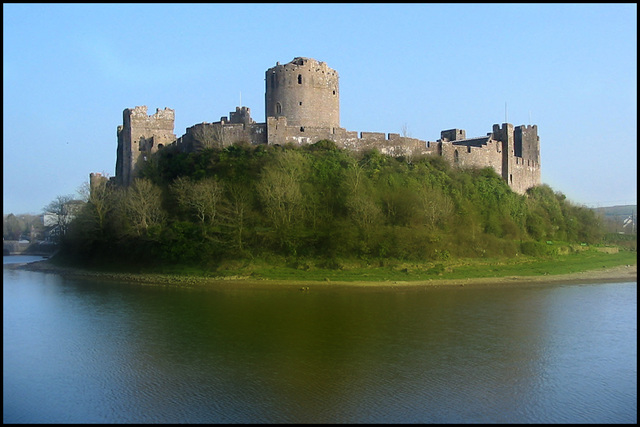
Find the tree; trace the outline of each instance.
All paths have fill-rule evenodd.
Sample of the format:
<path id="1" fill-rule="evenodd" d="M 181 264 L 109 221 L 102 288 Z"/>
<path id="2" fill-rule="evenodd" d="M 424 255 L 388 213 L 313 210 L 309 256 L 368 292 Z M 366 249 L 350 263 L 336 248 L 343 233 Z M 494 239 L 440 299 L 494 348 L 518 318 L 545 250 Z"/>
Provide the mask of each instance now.
<path id="1" fill-rule="evenodd" d="M 213 225 L 216 220 L 223 191 L 223 185 L 214 178 L 208 178 L 198 181 L 194 181 L 186 177 L 178 177 L 171 186 L 171 189 L 174 194 L 180 208 L 196 218 L 202 225 Z"/>
<path id="2" fill-rule="evenodd" d="M 114 191 L 109 184 L 107 177 L 95 180 L 91 184 L 86 183 L 81 186 L 79 192 L 86 202 L 86 206 L 83 212 L 82 220 L 88 232 L 92 232 L 98 237 L 104 237 L 105 229 L 109 213 L 113 211 L 115 203 L 114 196 Z"/>
<path id="3" fill-rule="evenodd" d="M 146 235 L 152 227 L 161 225 L 164 222 L 166 215 L 161 205 L 162 199 L 162 191 L 147 179 L 138 178 L 134 180 L 134 183 L 127 189 L 125 203 L 127 216 L 132 226 L 135 235 L 139 236 Z"/>
<path id="4" fill-rule="evenodd" d="M 228 231 L 233 247 L 237 248 L 241 253 L 244 249 L 244 236 L 251 210 L 251 203 L 252 199 L 250 191 L 245 187 L 238 183 L 231 183 L 226 186 L 226 196 L 223 200 L 220 211 L 222 223 Z"/>
<path id="5" fill-rule="evenodd" d="M 450 197 L 445 194 L 439 189 L 427 183 L 423 183 L 418 190 L 421 211 L 427 228 L 432 229 L 442 228 L 446 222 L 452 215 L 454 211 L 454 204 Z"/>
<path id="6" fill-rule="evenodd" d="M 45 227 L 49 227 L 51 235 L 60 240 L 65 237 L 72 221 L 77 215 L 82 207 L 84 206 L 84 202 L 75 199 L 70 195 L 58 196 L 44 208 L 45 218 L 44 223 Z"/>
<path id="7" fill-rule="evenodd" d="M 404 123 L 401 128 L 401 140 L 403 145 L 407 145 L 408 141 L 411 137 L 407 123 Z M 413 150 L 409 149 L 404 151 L 403 156 L 405 160 L 408 164 L 412 164 L 414 160 L 414 155 Z"/>
<path id="8" fill-rule="evenodd" d="M 24 230 L 24 221 L 17 217 L 13 214 L 9 214 L 4 220 L 3 229 L 3 236 L 8 240 L 19 240 Z"/>
<path id="9" fill-rule="evenodd" d="M 299 151 L 289 150 L 277 154 L 274 162 L 266 165 L 257 184 L 257 192 L 267 217 L 272 226 L 281 245 L 295 252 L 296 233 L 294 226 L 301 223 L 304 211 L 303 198 L 300 183 L 306 173 L 306 159 Z"/>
<path id="10" fill-rule="evenodd" d="M 346 199 L 345 204 L 349 217 L 358 227 L 363 234 L 366 240 L 370 234 L 370 230 L 374 224 L 378 223 L 382 217 L 382 212 L 380 208 L 372 197 L 371 192 L 371 183 L 365 172 L 365 168 L 361 165 L 357 163 L 352 163 L 346 173 L 344 183 L 346 190 Z"/>

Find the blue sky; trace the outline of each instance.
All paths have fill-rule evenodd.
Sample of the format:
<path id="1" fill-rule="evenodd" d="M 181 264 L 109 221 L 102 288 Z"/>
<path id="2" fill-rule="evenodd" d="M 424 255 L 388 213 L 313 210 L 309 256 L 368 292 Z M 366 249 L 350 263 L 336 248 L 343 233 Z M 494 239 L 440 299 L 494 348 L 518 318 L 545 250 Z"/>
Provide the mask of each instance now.
<path id="1" fill-rule="evenodd" d="M 150 114 L 165 107 L 176 109 L 175 134 L 180 137 L 193 124 L 220 120 L 241 103 L 250 108 L 255 121 L 264 122 L 264 73 L 268 68 L 300 56 L 321 60 L 340 73 L 340 125 L 348 130 L 401 133 L 405 126 L 410 136 L 434 142 L 444 129 L 464 128 L 468 137 L 487 135 L 494 123 L 537 124 L 541 143 L 542 181 L 575 203 L 594 207 L 637 203 L 637 4 L 360 4 L 3 4 L 3 213 L 37 213 L 58 195 L 74 195 L 92 171 L 115 175 L 116 133 L 124 109 L 147 104 Z"/>

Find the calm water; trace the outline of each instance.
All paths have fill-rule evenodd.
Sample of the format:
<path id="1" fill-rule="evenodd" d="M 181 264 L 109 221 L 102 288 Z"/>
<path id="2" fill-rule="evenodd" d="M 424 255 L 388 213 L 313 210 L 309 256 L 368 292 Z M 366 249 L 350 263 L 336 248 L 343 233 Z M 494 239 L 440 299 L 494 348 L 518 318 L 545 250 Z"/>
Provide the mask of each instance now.
<path id="1" fill-rule="evenodd" d="M 624 283 L 476 289 L 469 288 L 392 290 L 312 288 L 307 293 L 291 288 L 272 290 L 192 290 L 63 279 L 58 275 L 3 269 L 3 419 L 4 423 L 389 423 L 637 423 L 637 283 Z"/>

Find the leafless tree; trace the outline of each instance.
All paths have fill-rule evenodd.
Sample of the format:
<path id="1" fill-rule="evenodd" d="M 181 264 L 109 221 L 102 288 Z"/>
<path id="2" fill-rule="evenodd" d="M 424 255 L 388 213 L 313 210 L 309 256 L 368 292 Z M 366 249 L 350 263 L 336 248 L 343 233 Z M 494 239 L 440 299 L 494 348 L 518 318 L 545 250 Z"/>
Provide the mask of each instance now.
<path id="1" fill-rule="evenodd" d="M 171 186 L 179 206 L 184 210 L 197 218 L 203 224 L 213 225 L 215 223 L 223 193 L 223 185 L 214 178 L 208 178 L 198 181 L 194 181 L 186 177 L 178 177 Z"/>
<path id="2" fill-rule="evenodd" d="M 135 235 L 143 235 L 153 226 L 162 224 L 165 219 L 166 215 L 161 205 L 162 196 L 160 188 L 156 187 L 149 179 L 137 178 L 134 182 L 127 190 L 126 199 L 126 209 L 127 215 L 133 227 Z"/>
<path id="3" fill-rule="evenodd" d="M 63 238 L 66 235 L 72 220 L 75 218 L 84 204 L 81 200 L 76 199 L 70 195 L 58 196 L 44 208 L 45 220 L 45 227 L 50 227 L 51 233 L 59 238 Z"/>

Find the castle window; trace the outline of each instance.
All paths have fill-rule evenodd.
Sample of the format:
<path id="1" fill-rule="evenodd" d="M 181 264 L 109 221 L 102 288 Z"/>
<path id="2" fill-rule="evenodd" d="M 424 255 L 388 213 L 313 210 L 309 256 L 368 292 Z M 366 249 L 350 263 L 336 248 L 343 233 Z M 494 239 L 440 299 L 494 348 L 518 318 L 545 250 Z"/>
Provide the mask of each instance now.
<path id="1" fill-rule="evenodd" d="M 333 95 L 336 95 L 336 91 L 334 89 L 333 91 Z"/>
<path id="2" fill-rule="evenodd" d="M 298 76 L 298 84 L 302 84 L 302 76 L 300 73 Z"/>
<path id="3" fill-rule="evenodd" d="M 458 163 L 459 161 L 459 155 L 458 150 L 455 150 L 454 153 L 454 163 Z"/>
<path id="4" fill-rule="evenodd" d="M 302 104 L 302 102 L 299 102 L 300 107 Z"/>
<path id="5" fill-rule="evenodd" d="M 281 113 L 282 115 L 282 108 L 280 103 L 276 103 L 276 114 L 280 115 Z"/>
<path id="6" fill-rule="evenodd" d="M 304 127 L 300 127 L 300 131 L 303 132 L 304 132 Z"/>
<path id="7" fill-rule="evenodd" d="M 508 175 L 510 176 L 510 184 L 513 184 L 513 178 L 512 174 Z"/>
<path id="8" fill-rule="evenodd" d="M 467 147 L 467 153 L 471 153 L 471 147 L 469 144 Z"/>

